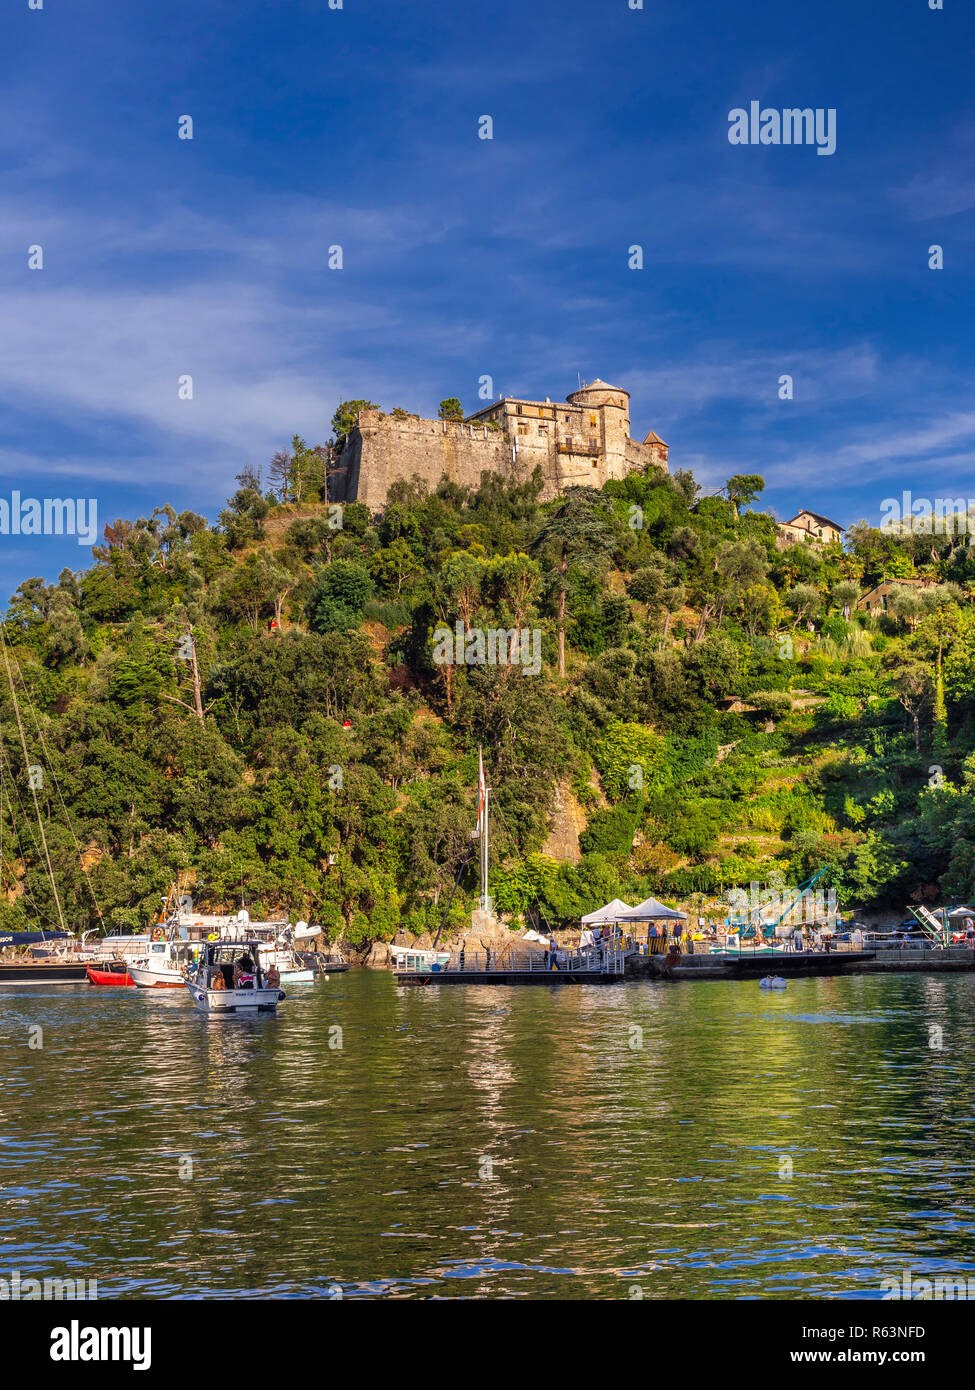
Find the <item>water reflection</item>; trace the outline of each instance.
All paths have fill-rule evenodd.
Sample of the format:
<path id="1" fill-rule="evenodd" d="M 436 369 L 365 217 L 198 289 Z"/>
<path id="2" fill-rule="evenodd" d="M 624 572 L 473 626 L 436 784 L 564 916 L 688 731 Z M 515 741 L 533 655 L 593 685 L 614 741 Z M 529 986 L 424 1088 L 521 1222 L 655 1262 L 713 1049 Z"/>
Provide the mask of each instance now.
<path id="1" fill-rule="evenodd" d="M 0 991 L 5 1084 L 0 1099 L 0 1231 L 4 1266 L 29 1274 L 85 1273 L 109 1296 L 320 1295 L 339 1285 L 347 1296 L 619 1298 L 638 1285 L 646 1297 L 863 1296 L 903 1269 L 965 1272 L 971 1265 L 974 1022 L 971 980 L 964 976 L 868 976 L 797 981 L 775 996 L 746 981 L 578 988 L 398 990 L 388 974 L 353 972 L 291 993 L 277 1017 L 210 1021 L 180 992 L 21 987 Z M 28 1047 L 29 1028 L 43 1026 L 44 1048 Z"/>

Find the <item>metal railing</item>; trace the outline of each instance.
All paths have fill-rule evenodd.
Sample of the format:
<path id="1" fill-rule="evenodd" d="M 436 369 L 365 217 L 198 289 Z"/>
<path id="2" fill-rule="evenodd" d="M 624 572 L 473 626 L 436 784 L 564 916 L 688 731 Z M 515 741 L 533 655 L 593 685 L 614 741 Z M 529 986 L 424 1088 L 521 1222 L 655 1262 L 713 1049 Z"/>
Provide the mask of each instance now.
<path id="1" fill-rule="evenodd" d="M 818 941 L 808 934 L 804 937 L 801 949 L 804 954 L 827 955 L 893 949 L 936 949 L 936 944 L 927 939 L 913 939 L 905 943 L 899 937 L 886 938 L 865 933 L 860 940 L 840 940 L 833 936 Z M 791 938 L 749 938 L 743 941 L 733 933 L 720 933 L 710 947 L 711 953 L 781 955 L 798 954 Z"/>
<path id="2" fill-rule="evenodd" d="M 594 975 L 622 975 L 624 967 L 624 949 L 615 945 L 611 947 L 566 949 L 551 953 L 510 950 L 469 952 L 465 951 L 452 952 L 449 963 L 438 965 L 430 963 L 408 961 L 397 973 L 447 974 L 452 973 L 523 973 L 527 974 L 590 973 Z"/>

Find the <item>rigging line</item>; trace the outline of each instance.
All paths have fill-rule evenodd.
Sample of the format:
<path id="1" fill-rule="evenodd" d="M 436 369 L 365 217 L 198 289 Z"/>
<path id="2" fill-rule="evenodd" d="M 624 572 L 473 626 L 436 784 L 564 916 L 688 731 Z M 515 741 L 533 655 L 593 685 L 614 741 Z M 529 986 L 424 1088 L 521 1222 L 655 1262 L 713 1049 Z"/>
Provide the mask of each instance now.
<path id="1" fill-rule="evenodd" d="M 56 933 L 58 932 L 58 924 L 40 908 L 31 891 L 25 887 L 22 894 L 26 904 L 30 908 L 33 915 L 37 917 L 41 924 L 38 928 L 43 935 L 44 929 L 43 922 L 47 923 L 49 929 Z M 9 868 L 12 878 L 15 878 L 15 866 L 8 860 L 4 859 L 4 864 Z"/>
<path id="2" fill-rule="evenodd" d="M 31 890 L 26 887 L 26 875 L 32 862 L 36 862 L 38 856 L 36 832 L 30 858 L 25 850 L 9 789 L 12 785 L 17 801 L 17 808 L 20 813 L 20 819 L 26 826 L 30 825 L 30 819 L 25 812 L 15 776 L 11 767 L 10 776 L 6 782 L 4 794 L 19 852 L 25 870 L 24 893 L 39 916 L 44 917 L 45 913 L 41 910 Z M 0 771 L 9 766 L 7 756 L 0 741 Z"/>
<path id="3" fill-rule="evenodd" d="M 6 759 L 0 744 L 0 784 L 3 788 L 0 805 L 4 797 L 10 813 L 12 829 L 16 838 L 21 861 L 24 866 L 24 878 L 22 882 L 22 895 L 39 919 L 47 920 L 50 926 L 57 930 L 57 923 L 52 920 L 47 911 L 42 909 L 29 886 L 27 877 L 29 861 L 24 849 L 7 785 L 3 785 L 3 772 L 6 767 Z M 14 862 L 5 856 L 1 858 L 9 865 L 12 882 L 17 883 L 16 867 Z M 19 809 L 23 818 L 23 808 L 17 792 Z M 13 784 L 16 792 L 16 782 L 11 778 Z"/>
<path id="4" fill-rule="evenodd" d="M 15 660 L 18 673 L 46 760 L 48 770 L 53 782 L 65 817 L 65 821 L 73 839 L 78 855 L 78 861 L 101 926 L 105 928 L 104 918 L 87 868 L 84 862 L 84 856 L 64 799 L 44 733 L 42 728 L 21 667 Z"/>
<path id="5" fill-rule="evenodd" d="M 11 670 L 4 624 L 0 623 L 0 640 L 19 733 L 25 761 L 25 767 L 28 772 L 28 780 L 34 801 L 38 824 L 53 892 L 57 906 L 59 920 L 63 930 L 68 931 L 50 857 L 47 841 L 42 822 L 37 790 L 33 783 L 33 778 L 30 774 L 30 758 Z"/>

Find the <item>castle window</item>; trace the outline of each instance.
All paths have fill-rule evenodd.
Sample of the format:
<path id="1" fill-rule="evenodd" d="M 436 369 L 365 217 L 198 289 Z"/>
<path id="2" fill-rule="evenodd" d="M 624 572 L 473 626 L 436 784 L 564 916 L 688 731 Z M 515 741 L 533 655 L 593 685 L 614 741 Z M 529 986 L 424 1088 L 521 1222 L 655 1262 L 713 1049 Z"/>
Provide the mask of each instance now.
<path id="1" fill-rule="evenodd" d="M 591 427 L 595 427 L 597 424 L 597 417 L 594 415 L 590 415 L 589 419 L 589 423 Z"/>

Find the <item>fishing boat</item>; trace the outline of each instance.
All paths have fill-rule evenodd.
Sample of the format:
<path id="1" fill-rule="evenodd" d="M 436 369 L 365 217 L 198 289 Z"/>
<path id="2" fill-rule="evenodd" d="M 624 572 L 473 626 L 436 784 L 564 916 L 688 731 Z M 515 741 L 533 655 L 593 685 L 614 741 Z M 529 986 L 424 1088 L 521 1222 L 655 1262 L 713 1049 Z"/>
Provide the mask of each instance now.
<path id="1" fill-rule="evenodd" d="M 141 988 L 183 988 L 185 984 L 184 970 L 192 964 L 199 952 L 199 944 L 177 939 L 173 934 L 168 939 L 150 942 L 148 953 L 129 962 L 129 972 L 135 984 Z"/>
<path id="2" fill-rule="evenodd" d="M 202 1012 L 216 1016 L 245 1015 L 273 1012 L 286 995 L 279 985 L 277 972 L 273 969 L 265 973 L 260 961 L 260 941 L 253 937 L 247 939 L 207 941 L 201 944 L 198 959 L 186 969 L 186 986 L 196 1005 Z"/>
<path id="3" fill-rule="evenodd" d="M 87 964 L 86 973 L 89 984 L 100 986 L 134 986 L 135 982 L 130 974 L 125 961 L 104 961 L 97 965 L 92 963 Z"/>

